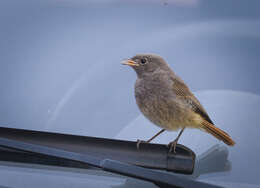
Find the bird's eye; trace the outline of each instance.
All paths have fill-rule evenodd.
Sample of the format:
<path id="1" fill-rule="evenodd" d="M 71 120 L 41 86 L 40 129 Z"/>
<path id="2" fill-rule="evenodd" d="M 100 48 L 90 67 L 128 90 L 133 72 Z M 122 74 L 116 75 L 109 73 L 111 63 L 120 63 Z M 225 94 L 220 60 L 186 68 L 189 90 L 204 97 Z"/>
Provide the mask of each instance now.
<path id="1" fill-rule="evenodd" d="M 141 64 L 146 64 L 147 63 L 147 59 L 146 58 L 142 58 L 141 60 Z"/>

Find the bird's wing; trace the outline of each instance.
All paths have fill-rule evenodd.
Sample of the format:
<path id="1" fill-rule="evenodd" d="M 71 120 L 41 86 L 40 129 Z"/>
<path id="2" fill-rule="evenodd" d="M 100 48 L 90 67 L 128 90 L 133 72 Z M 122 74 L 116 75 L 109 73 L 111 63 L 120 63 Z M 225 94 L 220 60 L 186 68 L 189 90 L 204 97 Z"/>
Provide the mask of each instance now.
<path id="1" fill-rule="evenodd" d="M 213 123 L 206 111 L 195 96 L 194 96 L 190 90 L 186 85 L 182 79 L 175 75 L 171 77 L 172 82 L 173 80 L 173 85 L 172 87 L 176 96 L 177 97 L 183 99 L 183 101 L 190 105 L 193 111 L 201 115 L 202 119 L 203 118 L 212 124 L 214 124 Z"/>

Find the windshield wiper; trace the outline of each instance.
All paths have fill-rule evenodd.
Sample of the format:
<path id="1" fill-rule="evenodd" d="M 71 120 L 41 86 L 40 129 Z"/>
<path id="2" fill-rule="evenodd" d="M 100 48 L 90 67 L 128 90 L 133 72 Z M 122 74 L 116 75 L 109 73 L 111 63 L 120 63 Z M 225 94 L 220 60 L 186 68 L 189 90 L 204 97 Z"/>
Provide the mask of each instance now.
<path id="1" fill-rule="evenodd" d="M 166 165 L 169 169 L 179 171 L 177 172 L 191 173 L 190 169 L 193 170 L 195 155 L 188 149 L 182 146 L 178 146 L 177 154 L 169 154 L 166 146 L 155 144 L 144 144 L 143 150 L 137 150 L 134 142 L 116 140 L 99 138 L 75 136 L 52 133 L 5 128 L 0 128 L 0 146 L 2 149 L 0 158 L 5 151 L 13 157 L 17 154 L 38 157 L 38 159 L 53 159 L 67 161 L 69 165 L 75 163 L 84 167 L 91 166 L 103 169 L 103 170 L 119 174 L 144 180 L 152 182 L 160 187 L 179 187 L 220 188 L 218 186 L 196 181 L 175 175 L 175 174 L 141 167 L 134 165 L 135 163 L 141 166 L 147 166 L 159 169 L 164 169 L 156 164 L 158 163 L 163 164 L 158 157 L 166 162 L 171 163 L 170 168 Z M 134 156 L 131 150 L 132 146 L 137 153 L 135 157 L 136 161 L 130 158 Z M 59 136 L 62 138 L 71 138 L 68 140 L 63 141 L 61 145 Z M 81 144 L 81 146 L 76 147 L 73 147 L 73 144 Z M 83 139 L 87 139 L 90 143 L 85 143 Z M 97 151 L 92 153 L 89 151 L 95 151 L 92 149 L 97 149 Z M 151 160 L 151 161 L 147 163 L 146 159 Z M 152 153 L 155 152 L 162 152 L 162 154 L 158 153 Z M 99 145 L 103 142 L 103 147 Z M 180 169 L 182 164 L 184 169 Z M 131 161 L 131 163 L 125 162 L 126 161 Z M 107 148 L 108 144 L 111 148 Z M 119 144 L 116 146 L 112 144 L 114 144 Z M 127 148 L 120 148 L 124 146 Z M 152 166 L 153 163 L 156 166 Z"/>
<path id="2" fill-rule="evenodd" d="M 195 154 L 189 149 L 184 146 L 180 145 L 176 148 L 177 154 L 169 153 L 166 145 L 156 144 L 142 144 L 138 151 L 136 147 L 136 142 L 111 139 L 90 137 L 44 132 L 0 127 L 0 137 L 33 144 L 41 145 L 73 152 L 90 155 L 101 160 L 107 158 L 124 162 L 148 168 L 165 170 L 167 171 L 171 171 L 183 174 L 192 174 L 195 162 Z M 88 166 L 74 162 L 47 156 L 37 156 L 39 155 L 24 152 L 20 152 L 4 148 L 0 149 L 1 153 L 0 160 L 10 160 L 20 162 L 45 164 L 79 168 L 80 167 L 85 168 Z"/>
<path id="3" fill-rule="evenodd" d="M 218 186 L 209 184 L 179 177 L 175 175 L 169 173 L 148 169 L 125 163 L 109 159 L 105 159 L 101 160 L 90 155 L 77 153 L 54 148 L 50 148 L 50 147 L 32 144 L 19 141 L 12 140 L 4 138 L 0 138 L 0 144 L 2 147 L 40 154 L 43 155 L 51 156 L 65 159 L 75 161 L 86 164 L 103 169 L 103 170 L 123 175 L 140 179 L 152 182 L 161 187 L 183 187 L 183 188 L 187 187 L 191 187 L 196 188 L 196 187 L 203 188 L 221 188 Z"/>

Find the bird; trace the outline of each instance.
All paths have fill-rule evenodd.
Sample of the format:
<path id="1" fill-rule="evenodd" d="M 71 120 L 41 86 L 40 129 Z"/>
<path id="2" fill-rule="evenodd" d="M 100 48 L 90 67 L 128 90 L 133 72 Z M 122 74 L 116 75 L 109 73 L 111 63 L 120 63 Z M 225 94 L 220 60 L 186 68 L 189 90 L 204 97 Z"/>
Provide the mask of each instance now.
<path id="1" fill-rule="evenodd" d="M 165 131 L 180 131 L 176 139 L 168 144 L 169 152 L 173 152 L 176 153 L 176 145 L 185 128 L 194 128 L 199 129 L 208 133 L 230 146 L 236 145 L 235 144 L 234 140 L 224 131 L 217 127 L 210 118 L 208 114 L 197 98 L 194 95 L 189 88 L 180 77 L 176 75 L 167 63 L 161 56 L 154 54 L 138 54 L 130 58 L 122 61 L 122 65 L 127 65 L 133 68 L 137 75 L 137 78 L 135 84 L 135 97 L 137 105 L 144 116 L 154 124 L 162 128 L 159 132 L 146 141 L 141 140 L 137 140 L 137 150 L 142 142 L 148 143 Z"/>

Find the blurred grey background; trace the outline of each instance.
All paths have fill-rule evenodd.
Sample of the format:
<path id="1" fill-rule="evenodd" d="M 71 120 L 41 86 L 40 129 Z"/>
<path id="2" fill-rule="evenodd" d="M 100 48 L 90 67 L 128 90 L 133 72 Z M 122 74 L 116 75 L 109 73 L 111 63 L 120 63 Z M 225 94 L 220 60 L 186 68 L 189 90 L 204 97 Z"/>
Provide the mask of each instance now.
<path id="1" fill-rule="evenodd" d="M 260 0 L 247 1 L 241 0 L 152 0 L 133 1 L 101 0 L 96 1 L 72 0 L 52 0 L 40 1 L 26 0 L 22 1 L 8 0 L 1 0 L 0 5 L 0 122 L 2 126 L 83 135 L 136 140 L 141 136 L 147 138 L 157 131 L 156 127 L 148 126 L 149 122 L 142 117 L 136 106 L 134 96 L 134 84 L 136 77 L 134 71 L 127 67 L 120 65 L 122 59 L 131 57 L 137 53 L 157 53 L 164 57 L 176 73 L 188 84 L 205 106 L 213 120 L 222 128 L 228 131 L 237 141 L 237 146 L 230 151 L 234 171 L 230 174 L 220 174 L 224 181 L 239 181 L 258 185 L 260 149 L 257 142 L 259 129 L 260 79 Z M 207 149 L 217 141 L 204 133 L 188 131 L 181 141 L 198 152 Z M 174 133 L 160 138 L 157 142 L 166 143 L 175 137 Z M 248 168 L 245 159 L 249 154 L 252 158 Z M 191 140 L 188 136 L 195 133 Z M 217 180 L 215 175 L 212 180 Z"/>
<path id="2" fill-rule="evenodd" d="M 120 129 L 139 114 L 134 100 L 133 87 L 135 80 L 135 72 L 119 64 L 121 60 L 132 56 L 137 53 L 150 52 L 162 55 L 169 63 L 176 73 L 186 81 L 193 91 L 208 89 L 224 89 L 244 91 L 260 94 L 259 73 L 260 42 L 259 1 L 228 1 L 224 0 L 214 1 L 193 0 L 151 1 L 97 1 L 69 0 L 26 1 L 2 0 L 0 4 L 0 82 L 1 86 L 0 101 L 0 122 L 3 126 L 52 131 L 107 137 L 115 136 Z"/>

